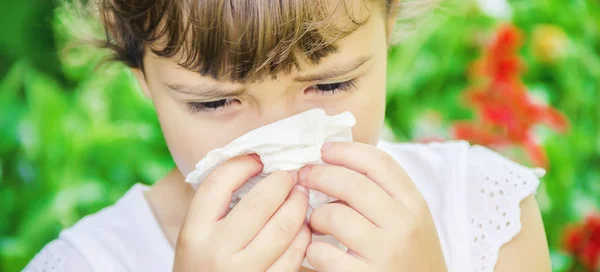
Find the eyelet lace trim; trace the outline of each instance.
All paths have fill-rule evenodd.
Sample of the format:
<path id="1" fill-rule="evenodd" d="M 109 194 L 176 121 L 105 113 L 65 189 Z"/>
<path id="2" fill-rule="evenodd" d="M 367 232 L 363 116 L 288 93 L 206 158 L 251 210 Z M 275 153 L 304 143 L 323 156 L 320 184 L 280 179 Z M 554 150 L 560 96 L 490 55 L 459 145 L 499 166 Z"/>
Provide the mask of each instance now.
<path id="1" fill-rule="evenodd" d="M 537 190 L 539 183 L 539 178 L 544 175 L 543 169 L 529 169 L 507 159 L 490 150 L 483 147 L 475 146 L 469 150 L 467 166 L 468 166 L 467 183 L 468 192 L 467 207 L 469 214 L 470 237 L 473 271 L 484 272 L 493 271 L 498 258 L 500 248 L 514 238 L 521 231 L 520 212 L 520 202 Z"/>
<path id="2" fill-rule="evenodd" d="M 23 270 L 25 272 L 56 272 L 77 271 L 83 272 L 90 271 L 87 265 L 76 251 L 67 243 L 61 240 L 54 240 L 44 247 L 30 262 Z"/>

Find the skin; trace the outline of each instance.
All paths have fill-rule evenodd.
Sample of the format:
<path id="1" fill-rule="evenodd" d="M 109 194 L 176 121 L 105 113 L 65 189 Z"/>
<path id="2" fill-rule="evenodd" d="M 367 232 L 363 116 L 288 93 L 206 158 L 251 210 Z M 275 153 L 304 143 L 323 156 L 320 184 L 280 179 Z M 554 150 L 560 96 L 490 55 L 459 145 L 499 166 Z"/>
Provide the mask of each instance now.
<path id="1" fill-rule="evenodd" d="M 338 42 L 339 52 L 329 56 L 315 66 L 304 63 L 298 71 L 245 85 L 211 79 L 179 67 L 174 59 L 159 58 L 148 49 L 144 58 L 145 71 L 133 70 L 144 92 L 154 103 L 167 144 L 177 166 L 169 175 L 154 184 L 145 195 L 166 236 L 176 251 L 174 271 L 298 271 L 304 255 L 318 271 L 447 271 L 434 224 L 426 204 L 400 165 L 375 147 L 384 118 L 387 40 L 394 15 L 387 19 L 375 8 L 368 22 Z M 255 156 L 243 156 L 230 160 L 212 173 L 196 192 L 184 181 L 184 177 L 210 150 L 221 147 L 250 130 L 316 107 L 323 108 L 329 115 L 349 111 L 358 119 L 353 131 L 355 142 L 325 145 L 322 158 L 331 165 L 307 167 L 298 172 L 275 172 L 258 185 L 230 212 L 227 207 L 233 192 L 249 178 L 261 171 L 262 166 Z M 548 251 L 539 210 L 533 196 L 521 202 L 523 230 L 517 237 L 501 249 L 496 271 L 550 271 Z M 225 89 L 245 89 L 245 93 L 233 97 L 231 107 L 213 112 L 190 112 L 186 102 L 209 102 L 208 97 L 170 89 L 167 85 L 189 86 L 212 85 Z M 346 67 L 362 56 L 370 59 L 362 65 L 344 75 L 313 82 L 296 82 L 295 78 L 328 70 L 335 66 Z M 304 222 L 307 205 L 306 188 L 319 190 L 342 201 L 315 209 L 308 227 Z M 321 243 L 310 243 L 310 231 L 333 235 L 352 250 L 348 254 Z M 350 91 L 325 95 L 315 91 L 314 85 L 342 82 L 355 79 L 356 87 Z M 359 193 L 371 196 L 367 202 L 364 197 L 356 197 Z"/>

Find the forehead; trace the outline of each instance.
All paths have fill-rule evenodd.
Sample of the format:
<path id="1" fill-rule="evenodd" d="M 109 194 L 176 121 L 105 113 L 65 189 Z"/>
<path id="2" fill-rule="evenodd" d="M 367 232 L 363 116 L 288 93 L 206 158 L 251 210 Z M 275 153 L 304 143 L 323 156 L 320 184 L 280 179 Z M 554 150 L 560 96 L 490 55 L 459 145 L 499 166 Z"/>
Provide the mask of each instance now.
<path id="1" fill-rule="evenodd" d="M 337 55 L 342 47 L 349 42 L 365 43 L 353 37 L 368 22 L 374 17 L 383 17 L 385 5 L 377 5 L 384 0 L 319 0 L 273 1 L 269 0 L 253 1 L 241 1 L 205 0 L 195 1 L 179 12 L 176 4 L 169 13 L 174 20 L 164 20 L 160 29 L 162 34 L 156 42 L 147 46 L 147 51 L 156 56 L 172 60 L 185 69 L 218 80 L 225 80 L 242 83 L 256 80 L 269 75 L 276 75 L 320 64 L 331 55 Z"/>

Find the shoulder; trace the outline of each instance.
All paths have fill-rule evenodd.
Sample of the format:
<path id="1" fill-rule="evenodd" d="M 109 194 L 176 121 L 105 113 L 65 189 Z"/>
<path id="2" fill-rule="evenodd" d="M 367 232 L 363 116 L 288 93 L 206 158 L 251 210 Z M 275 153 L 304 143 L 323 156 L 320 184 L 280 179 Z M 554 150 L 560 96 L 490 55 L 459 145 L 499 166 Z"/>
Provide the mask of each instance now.
<path id="1" fill-rule="evenodd" d="M 378 146 L 392 156 L 409 174 L 417 186 L 425 188 L 435 185 L 431 189 L 441 186 L 445 186 L 452 191 L 455 196 L 467 196 L 465 203 L 473 205 L 496 203 L 500 205 L 518 205 L 521 200 L 530 195 L 535 193 L 540 183 L 539 178 L 544 176 L 545 170 L 538 168 L 533 169 L 519 164 L 485 147 L 470 144 L 464 140 L 423 144 L 379 142 Z M 472 213 L 488 213 L 497 209 L 494 205 L 491 210 L 483 209 L 472 210 Z M 429 193 L 424 190 L 420 193 Z"/>
<path id="2" fill-rule="evenodd" d="M 166 271 L 170 270 L 169 256 L 172 255 L 169 245 L 156 222 L 148 205 L 143 196 L 144 186 L 139 184 L 133 187 L 116 203 L 94 214 L 86 216 L 73 226 L 62 231 L 57 239 L 49 244 L 33 259 L 28 267 L 37 267 L 53 256 L 61 255 L 69 259 L 76 259 L 78 263 L 84 264 L 89 270 L 81 269 L 72 270 L 65 266 L 63 270 L 54 271 Z M 27 271 L 45 271 L 32 269 Z"/>
<path id="3" fill-rule="evenodd" d="M 424 144 L 412 143 L 392 143 L 384 141 L 380 141 L 377 146 L 386 152 L 399 163 L 413 180 L 415 184 L 423 194 L 435 193 L 435 188 L 450 186 L 448 180 L 453 179 L 459 180 L 463 178 L 467 153 L 470 147 L 468 143 L 463 141 L 440 142 Z"/>
<path id="4" fill-rule="evenodd" d="M 383 142 L 378 145 L 395 158 L 407 172 L 425 199 L 433 216 L 447 261 L 453 271 L 493 271 L 502 247 L 516 237 L 522 229 L 520 202 L 529 197 L 535 205 L 534 195 L 540 183 L 539 179 L 545 172 L 541 169 L 533 169 L 520 165 L 485 147 L 474 146 L 462 141 L 428 144 L 394 144 Z M 539 209 L 528 208 L 528 214 L 539 215 Z M 541 220 L 535 221 L 541 225 Z M 533 221 L 526 218 L 527 222 Z"/>
<path id="5" fill-rule="evenodd" d="M 508 159 L 486 148 L 479 146 L 474 146 L 469 151 L 465 181 L 467 185 L 465 194 L 467 201 L 466 205 L 469 222 L 471 250 L 471 262 L 476 271 L 502 271 L 497 269 L 497 263 L 504 262 L 504 247 L 510 245 L 515 251 L 520 240 L 529 240 L 529 254 L 541 249 L 547 249 L 540 212 L 534 197 L 540 184 L 540 179 L 546 172 L 542 169 L 534 169 L 523 166 Z M 537 235 L 530 236 L 532 227 L 536 229 Z M 546 271 L 537 268 L 536 271 Z M 519 271 L 513 269 L 507 271 Z M 535 258 L 534 254 L 529 257 Z M 535 238 L 535 242 L 530 239 Z M 514 258 L 512 263 L 516 263 Z"/>

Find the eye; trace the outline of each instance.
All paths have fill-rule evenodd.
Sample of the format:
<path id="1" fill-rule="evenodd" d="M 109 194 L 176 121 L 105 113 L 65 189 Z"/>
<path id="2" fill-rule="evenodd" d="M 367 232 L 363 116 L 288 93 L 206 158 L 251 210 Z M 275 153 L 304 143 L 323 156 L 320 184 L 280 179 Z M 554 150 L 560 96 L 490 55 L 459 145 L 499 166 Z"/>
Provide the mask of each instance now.
<path id="1" fill-rule="evenodd" d="M 193 113 L 202 112 L 210 112 L 220 110 L 222 110 L 230 106 L 235 103 L 239 102 L 238 100 L 231 98 L 227 98 L 229 99 L 224 99 L 206 102 L 187 102 L 189 110 Z"/>
<path id="2" fill-rule="evenodd" d="M 350 91 L 356 88 L 356 85 L 354 80 L 350 80 L 348 81 L 335 83 L 323 84 L 318 84 L 310 86 L 307 90 L 308 91 L 313 91 L 319 94 L 328 95 L 334 94 L 341 91 Z"/>

